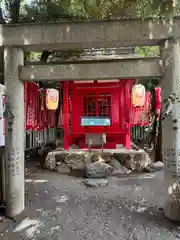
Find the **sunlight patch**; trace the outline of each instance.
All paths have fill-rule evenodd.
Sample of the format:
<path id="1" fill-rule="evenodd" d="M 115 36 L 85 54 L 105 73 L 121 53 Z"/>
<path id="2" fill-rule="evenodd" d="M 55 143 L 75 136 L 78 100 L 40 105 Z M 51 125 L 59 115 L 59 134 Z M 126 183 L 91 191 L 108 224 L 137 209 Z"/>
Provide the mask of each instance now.
<path id="1" fill-rule="evenodd" d="M 38 180 L 26 179 L 25 182 L 28 183 L 46 183 L 50 181 L 46 180 Z"/>

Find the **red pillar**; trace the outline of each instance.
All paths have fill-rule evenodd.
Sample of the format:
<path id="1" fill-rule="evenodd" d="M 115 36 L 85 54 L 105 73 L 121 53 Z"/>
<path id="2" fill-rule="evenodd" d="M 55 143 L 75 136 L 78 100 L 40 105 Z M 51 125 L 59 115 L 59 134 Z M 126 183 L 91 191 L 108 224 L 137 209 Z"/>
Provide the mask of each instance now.
<path id="1" fill-rule="evenodd" d="M 63 120 L 64 124 L 64 150 L 68 150 L 68 139 L 69 123 L 69 119 L 68 114 L 69 116 L 68 96 L 68 83 L 66 82 L 64 82 L 63 86 L 64 90 L 63 95 L 63 116 L 64 120 L 63 118 L 64 122 Z"/>
<path id="2" fill-rule="evenodd" d="M 127 80 L 126 79 L 125 86 L 125 98 L 126 102 L 125 106 L 126 122 L 126 130 L 125 141 L 125 145 L 126 149 L 130 149 L 131 145 L 131 137 L 130 130 L 131 132 L 130 123 L 130 118 L 131 108 L 130 93 L 130 88 L 131 82 Z"/>
<path id="3" fill-rule="evenodd" d="M 127 130 L 125 138 L 125 145 L 126 149 L 130 149 L 131 145 L 131 139 L 130 128 L 130 124 L 127 124 L 126 127 Z"/>

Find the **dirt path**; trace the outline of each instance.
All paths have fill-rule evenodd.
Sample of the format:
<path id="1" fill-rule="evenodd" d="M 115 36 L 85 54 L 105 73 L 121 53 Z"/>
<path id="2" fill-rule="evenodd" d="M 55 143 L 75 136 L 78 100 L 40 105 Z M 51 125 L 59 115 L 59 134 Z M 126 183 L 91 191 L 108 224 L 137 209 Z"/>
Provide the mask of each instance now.
<path id="1" fill-rule="evenodd" d="M 108 186 L 104 188 L 88 188 L 83 185 L 80 179 L 64 176 L 57 175 L 54 173 L 42 172 L 32 168 L 26 179 L 26 200 L 27 207 L 23 219 L 14 223 L 8 220 L 6 228 L 2 232 L 0 239 L 16 240 L 16 239 L 51 240 L 121 240 L 167 240 L 171 240 L 180 239 L 180 228 L 168 222 L 164 217 L 162 211 L 158 210 L 163 206 L 163 172 L 159 172 L 155 174 L 150 174 L 136 175 L 129 178 L 125 178 L 119 179 L 110 177 Z M 20 222 L 25 219 L 23 223 Z"/>

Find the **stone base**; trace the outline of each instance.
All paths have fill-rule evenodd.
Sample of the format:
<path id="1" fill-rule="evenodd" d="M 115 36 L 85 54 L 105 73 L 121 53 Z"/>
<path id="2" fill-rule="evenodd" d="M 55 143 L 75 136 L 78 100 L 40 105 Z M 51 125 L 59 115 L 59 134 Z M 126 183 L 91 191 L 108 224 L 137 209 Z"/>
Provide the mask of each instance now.
<path id="1" fill-rule="evenodd" d="M 165 196 L 164 213 L 167 218 L 173 221 L 180 221 L 180 184 L 176 182 L 173 182 L 166 190 L 167 192 Z"/>
<path id="2" fill-rule="evenodd" d="M 52 171 L 56 171 L 59 173 L 73 173 L 75 172 L 76 174 L 80 172 L 82 176 L 90 176 L 93 171 L 93 178 L 105 177 L 110 174 L 114 176 L 118 175 L 126 175 L 132 172 L 132 171 L 137 172 L 141 172 L 145 170 L 151 166 L 151 162 L 146 152 L 142 150 L 134 150 L 132 149 L 128 150 L 123 148 L 121 149 L 105 149 L 105 151 L 96 150 L 86 151 L 88 150 L 73 149 L 69 151 L 65 151 L 60 149 L 57 149 L 48 153 L 45 162 L 45 168 Z"/>
<path id="3" fill-rule="evenodd" d="M 114 157 L 124 166 L 132 171 L 137 172 L 141 172 L 150 167 L 152 163 L 150 157 L 149 159 L 149 155 L 145 152 L 141 152 L 137 151 L 135 153 L 131 153 L 131 151 L 128 155 L 128 153 L 122 154 L 124 153 L 120 154 L 118 153 L 114 154 Z"/>
<path id="4" fill-rule="evenodd" d="M 180 204 L 176 201 L 172 201 L 174 200 L 167 202 L 166 201 L 164 208 L 164 213 L 166 217 L 167 218 L 172 221 L 178 221 L 179 223 L 180 219 Z"/>

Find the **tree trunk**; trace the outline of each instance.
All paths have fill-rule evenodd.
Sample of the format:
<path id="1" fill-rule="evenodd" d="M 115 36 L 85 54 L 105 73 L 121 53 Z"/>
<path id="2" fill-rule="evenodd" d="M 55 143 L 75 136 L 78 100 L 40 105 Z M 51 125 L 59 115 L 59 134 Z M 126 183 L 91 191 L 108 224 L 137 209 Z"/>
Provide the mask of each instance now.
<path id="1" fill-rule="evenodd" d="M 20 14 L 20 8 L 21 0 L 13 0 L 10 4 L 10 10 L 9 8 L 10 14 L 11 22 L 14 23 L 14 24 L 19 22 Z"/>

